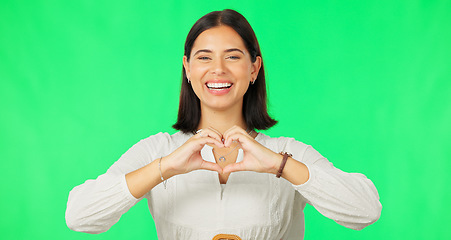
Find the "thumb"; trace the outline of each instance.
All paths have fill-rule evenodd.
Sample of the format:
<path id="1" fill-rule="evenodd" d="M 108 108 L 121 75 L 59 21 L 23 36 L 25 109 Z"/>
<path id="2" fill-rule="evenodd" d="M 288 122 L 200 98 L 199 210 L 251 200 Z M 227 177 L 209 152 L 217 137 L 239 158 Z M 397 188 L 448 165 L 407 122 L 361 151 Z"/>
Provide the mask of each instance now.
<path id="1" fill-rule="evenodd" d="M 208 170 L 213 171 L 217 171 L 215 172 L 222 173 L 223 171 L 223 169 L 216 163 L 209 162 L 207 161 L 203 161 L 200 167 L 200 169 Z"/>
<path id="2" fill-rule="evenodd" d="M 244 165 L 243 162 L 238 162 L 240 163 L 235 163 L 228 165 L 225 167 L 224 166 L 223 172 L 224 174 L 233 172 L 244 171 L 246 170 Z"/>

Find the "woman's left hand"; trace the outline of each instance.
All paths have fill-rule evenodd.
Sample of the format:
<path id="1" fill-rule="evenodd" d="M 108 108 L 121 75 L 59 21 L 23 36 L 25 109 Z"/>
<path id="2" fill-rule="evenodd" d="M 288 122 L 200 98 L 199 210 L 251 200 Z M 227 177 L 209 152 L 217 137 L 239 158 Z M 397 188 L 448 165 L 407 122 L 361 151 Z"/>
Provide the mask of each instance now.
<path id="1" fill-rule="evenodd" d="M 243 129 L 237 126 L 234 126 L 228 130 L 223 134 L 224 142 L 225 147 L 229 147 L 232 143 L 234 141 L 241 145 L 243 152 L 243 159 L 241 162 L 233 163 L 228 165 L 223 168 L 223 172 L 224 174 L 232 172 L 241 171 L 251 171 L 263 173 L 270 173 L 277 174 L 280 164 L 282 160 L 282 156 L 265 147 L 259 143 Z"/>

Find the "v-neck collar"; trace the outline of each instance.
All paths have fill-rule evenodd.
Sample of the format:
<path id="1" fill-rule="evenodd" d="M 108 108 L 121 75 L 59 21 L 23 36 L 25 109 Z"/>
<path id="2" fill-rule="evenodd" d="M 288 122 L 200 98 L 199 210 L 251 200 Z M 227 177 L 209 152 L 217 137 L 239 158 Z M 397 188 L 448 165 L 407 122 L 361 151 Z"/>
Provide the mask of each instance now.
<path id="1" fill-rule="evenodd" d="M 213 147 L 209 146 L 210 145 L 206 145 L 202 148 L 201 153 L 201 155 L 204 160 L 210 162 L 216 163 L 216 161 L 214 157 L 213 151 Z M 235 162 L 241 162 L 243 158 L 243 151 L 240 147 L 238 150 L 237 161 Z"/>

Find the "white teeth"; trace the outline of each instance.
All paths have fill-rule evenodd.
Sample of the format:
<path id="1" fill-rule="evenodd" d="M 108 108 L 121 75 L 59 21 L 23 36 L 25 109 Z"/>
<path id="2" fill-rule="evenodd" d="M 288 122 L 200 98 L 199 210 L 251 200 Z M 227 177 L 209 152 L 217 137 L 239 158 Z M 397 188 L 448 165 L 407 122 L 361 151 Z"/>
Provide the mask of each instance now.
<path id="1" fill-rule="evenodd" d="M 208 83 L 207 86 L 208 88 L 219 89 L 223 88 L 227 88 L 233 85 L 230 83 Z"/>

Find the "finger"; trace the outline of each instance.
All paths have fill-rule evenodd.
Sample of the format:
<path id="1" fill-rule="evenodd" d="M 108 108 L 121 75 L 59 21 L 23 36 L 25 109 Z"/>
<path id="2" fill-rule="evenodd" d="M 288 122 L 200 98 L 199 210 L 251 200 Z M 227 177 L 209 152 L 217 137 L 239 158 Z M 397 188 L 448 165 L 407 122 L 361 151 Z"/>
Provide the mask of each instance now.
<path id="1" fill-rule="evenodd" d="M 222 173 L 223 171 L 223 169 L 216 163 L 209 162 L 204 160 L 201 165 L 200 169 L 208 170 L 213 171 L 217 171 L 215 172 Z"/>
<path id="2" fill-rule="evenodd" d="M 205 128 L 207 129 L 202 129 L 198 131 L 198 132 L 195 136 L 198 138 L 204 138 L 208 137 L 217 139 L 218 141 L 222 141 L 222 135 L 221 135 L 215 130 L 209 129 L 211 128 Z"/>
<path id="3" fill-rule="evenodd" d="M 244 171 L 246 171 L 245 164 L 244 166 L 243 162 L 238 162 L 240 163 L 236 163 L 230 164 L 228 165 L 223 168 L 223 173 L 225 174 L 233 172 Z"/>
<path id="4" fill-rule="evenodd" d="M 211 127 L 210 126 L 207 130 L 210 136 L 211 137 L 212 137 L 222 142 L 223 136 L 220 132 L 215 129 Z"/>
<path id="5" fill-rule="evenodd" d="M 249 134 L 243 129 L 237 126 L 235 126 L 231 128 L 224 133 L 225 143 L 224 141 L 226 147 L 230 146 L 233 141 L 239 141 L 239 142 L 244 140 L 243 137 L 249 137 Z M 237 136 L 239 137 L 236 137 Z"/>
<path id="6" fill-rule="evenodd" d="M 223 133 L 222 135 L 219 131 L 212 127 L 208 127 L 208 129 L 214 132 L 215 133 L 216 133 L 220 140 L 223 140 Z"/>
<path id="7" fill-rule="evenodd" d="M 246 133 L 237 132 L 235 133 L 230 135 L 229 134 L 225 140 L 224 145 L 226 147 L 230 147 L 233 142 L 237 142 L 241 144 L 242 146 L 243 142 L 245 144 L 250 140 Z"/>
<path id="8" fill-rule="evenodd" d="M 201 149 L 205 144 L 213 144 L 221 148 L 224 147 L 224 144 L 219 140 L 215 138 L 209 137 L 203 137 L 205 138 L 200 138 L 195 140 L 196 144 L 198 144 Z"/>
<path id="9" fill-rule="evenodd" d="M 208 134 L 206 134 L 204 129 L 200 129 L 198 130 L 197 130 L 195 135 L 192 137 L 200 138 L 208 136 Z"/>
<path id="10" fill-rule="evenodd" d="M 245 132 L 245 130 L 240 127 L 239 127 L 236 125 L 235 125 L 229 129 L 225 132 L 224 131 L 223 138 L 227 139 L 226 138 L 230 135 L 240 131 Z"/>

